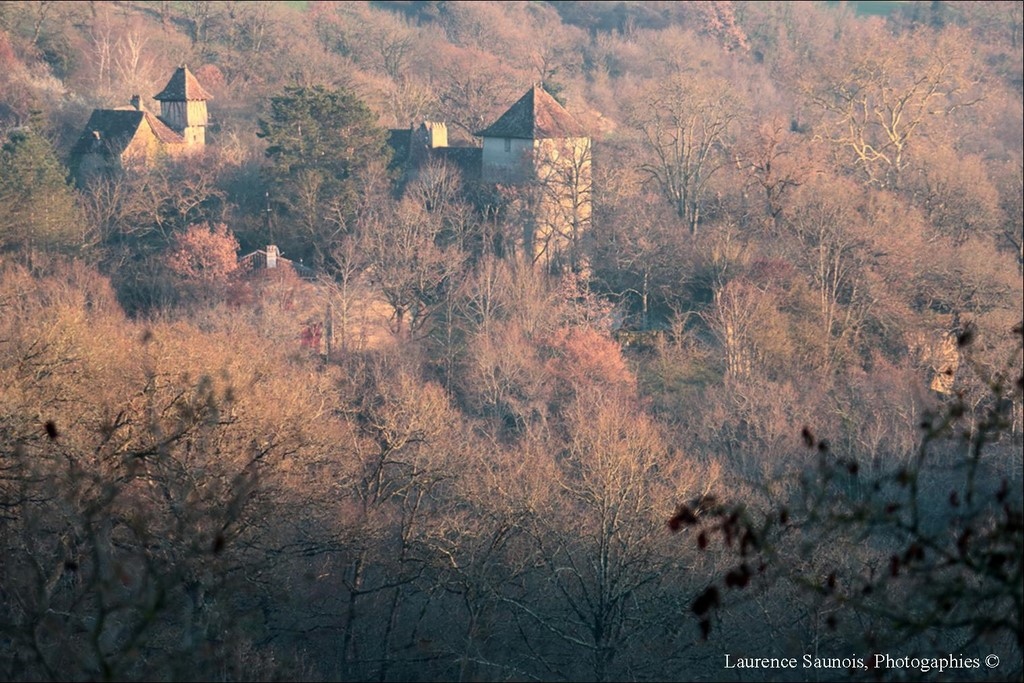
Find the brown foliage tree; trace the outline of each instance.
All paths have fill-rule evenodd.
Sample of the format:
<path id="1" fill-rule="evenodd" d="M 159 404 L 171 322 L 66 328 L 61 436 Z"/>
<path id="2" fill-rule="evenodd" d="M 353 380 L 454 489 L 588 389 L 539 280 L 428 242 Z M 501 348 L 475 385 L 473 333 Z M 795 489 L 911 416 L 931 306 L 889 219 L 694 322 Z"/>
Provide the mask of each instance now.
<path id="1" fill-rule="evenodd" d="M 192 224 L 183 232 L 174 235 L 171 247 L 166 255 L 167 266 L 172 273 L 186 280 L 194 281 L 209 285 L 222 284 L 238 269 L 237 254 L 239 246 L 237 240 L 224 223 L 216 224 Z"/>

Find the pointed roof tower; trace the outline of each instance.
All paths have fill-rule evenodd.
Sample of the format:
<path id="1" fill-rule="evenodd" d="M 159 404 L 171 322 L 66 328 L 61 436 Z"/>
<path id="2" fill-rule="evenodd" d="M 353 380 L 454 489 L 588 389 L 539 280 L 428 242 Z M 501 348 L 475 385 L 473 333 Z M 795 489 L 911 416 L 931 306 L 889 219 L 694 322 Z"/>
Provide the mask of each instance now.
<path id="1" fill-rule="evenodd" d="M 586 133 L 581 125 L 540 85 L 534 85 L 493 124 L 475 135 L 488 138 L 543 139 L 586 137 Z"/>
<path id="2" fill-rule="evenodd" d="M 161 103 L 160 120 L 183 137 L 185 145 L 193 149 L 205 146 L 205 130 L 208 123 L 208 117 L 206 101 L 212 98 L 186 66 L 178 67 L 163 90 L 153 97 Z"/>
<path id="3" fill-rule="evenodd" d="M 155 95 L 154 99 L 162 102 L 167 101 L 204 101 L 214 99 L 201 85 L 186 65 L 178 67 L 165 87 L 159 94 Z"/>

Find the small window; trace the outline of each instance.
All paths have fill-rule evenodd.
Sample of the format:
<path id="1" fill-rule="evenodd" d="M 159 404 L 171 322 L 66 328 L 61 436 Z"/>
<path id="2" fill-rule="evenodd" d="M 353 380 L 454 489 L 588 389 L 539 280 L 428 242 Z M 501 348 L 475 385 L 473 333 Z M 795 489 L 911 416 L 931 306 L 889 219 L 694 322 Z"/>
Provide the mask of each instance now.
<path id="1" fill-rule="evenodd" d="M 505 153 L 510 153 L 511 151 L 511 139 L 505 137 L 504 142 L 504 149 Z"/>

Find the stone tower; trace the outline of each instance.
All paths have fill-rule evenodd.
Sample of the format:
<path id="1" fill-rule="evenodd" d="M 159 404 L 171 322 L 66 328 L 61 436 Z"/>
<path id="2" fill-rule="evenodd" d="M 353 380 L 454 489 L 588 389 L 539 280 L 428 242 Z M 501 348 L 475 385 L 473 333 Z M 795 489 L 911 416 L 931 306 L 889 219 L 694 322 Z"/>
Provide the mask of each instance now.
<path id="1" fill-rule="evenodd" d="M 556 269 L 569 268 L 580 273 L 586 270 L 581 247 L 591 221 L 591 140 L 581 125 L 541 85 L 534 85 L 493 124 L 475 135 L 483 138 L 481 177 L 484 182 L 517 187 L 520 195 L 529 206 L 532 219 L 525 223 L 524 245 L 535 261 Z"/>
<path id="2" fill-rule="evenodd" d="M 205 132 L 208 120 L 206 101 L 213 99 L 202 87 L 188 68 L 184 65 L 176 69 L 166 87 L 154 97 L 161 103 L 160 119 L 169 127 L 182 136 L 186 147 L 201 147 L 205 145 Z"/>

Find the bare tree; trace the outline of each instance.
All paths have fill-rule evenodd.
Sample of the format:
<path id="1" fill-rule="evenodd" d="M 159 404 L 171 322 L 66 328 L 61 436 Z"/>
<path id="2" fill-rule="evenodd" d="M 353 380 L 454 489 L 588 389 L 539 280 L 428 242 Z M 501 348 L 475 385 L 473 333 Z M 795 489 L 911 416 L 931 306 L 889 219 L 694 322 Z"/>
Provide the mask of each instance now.
<path id="1" fill-rule="evenodd" d="M 738 167 L 747 173 L 764 198 L 764 211 L 773 229 L 778 231 L 781 215 L 795 189 L 804 184 L 814 171 L 816 165 L 810 155 L 807 146 L 777 117 L 768 122 L 762 124 L 752 136 L 737 145 L 736 158 Z"/>
<path id="2" fill-rule="evenodd" d="M 953 112 L 979 103 L 982 99 L 970 73 L 970 57 L 963 52 L 964 42 L 957 30 L 950 29 L 933 38 L 917 34 L 893 38 L 876 27 L 855 35 L 850 35 L 837 44 L 843 55 L 818 62 L 818 68 L 802 86 L 805 94 L 825 115 L 816 132 L 817 137 L 830 143 L 842 156 L 847 156 L 866 182 L 884 187 L 897 187 L 908 160 L 912 142 L 922 137 L 930 125 Z"/>
<path id="3" fill-rule="evenodd" d="M 724 81 L 699 77 L 694 74 L 680 72 L 651 86 L 630 105 L 628 116 L 629 125 L 639 133 L 646 154 L 640 168 L 694 235 L 698 232 L 705 191 L 710 178 L 729 160 L 724 146 L 729 143 L 730 126 L 739 114 L 738 104 Z"/>
<path id="4" fill-rule="evenodd" d="M 360 230 L 368 262 L 368 277 L 392 308 L 395 334 L 402 336 L 419 331 L 427 322 L 436 306 L 442 301 L 444 289 L 452 285 L 462 267 L 462 255 L 456 247 L 445 247 L 439 243 L 440 219 L 417 207 L 412 201 L 404 201 L 394 211 L 372 219 L 362 225 Z"/>
<path id="5" fill-rule="evenodd" d="M 821 338 L 824 342 L 825 355 L 821 360 L 821 368 L 828 369 L 834 367 L 848 341 L 855 337 L 871 305 L 871 298 L 865 290 L 868 285 L 864 272 L 871 247 L 853 207 L 840 199 L 846 192 L 820 189 L 815 192 L 812 188 L 822 188 L 817 184 L 808 188 L 807 196 L 794 209 L 785 222 L 787 230 L 796 240 L 796 262 L 802 262 L 818 301 Z M 844 187 L 837 179 L 835 188 Z"/>
<path id="6" fill-rule="evenodd" d="M 133 30 L 122 34 L 116 43 L 116 49 L 113 59 L 113 64 L 117 72 L 117 77 L 120 82 L 130 88 L 132 93 L 139 93 L 152 84 L 154 63 L 147 47 L 147 39 L 139 30 Z"/>
<path id="7" fill-rule="evenodd" d="M 595 680 L 618 680 L 625 676 L 639 676 L 651 662 L 644 650 L 670 635 L 669 617 L 688 593 L 684 564 L 665 552 L 663 521 L 658 519 L 660 497 L 676 486 L 695 494 L 696 480 L 685 474 L 685 466 L 666 451 L 653 424 L 631 410 L 623 397 L 582 392 L 578 403 L 566 410 L 567 441 L 558 448 L 554 443 L 533 454 L 536 497 L 522 501 L 530 512 L 523 524 L 534 570 L 504 589 L 501 598 L 511 608 L 528 650 L 548 675 Z M 683 652 L 669 652 L 657 663 L 661 671 L 672 668 L 671 660 Z"/>
<path id="8" fill-rule="evenodd" d="M 545 141 L 536 149 L 534 162 L 535 174 L 534 183 L 538 196 L 534 221 L 536 227 L 531 241 L 535 261 L 544 261 L 550 270 L 553 266 L 565 268 L 572 272 L 590 272 L 583 243 L 591 236 L 593 189 L 592 162 L 592 144 L 589 138 Z"/>

